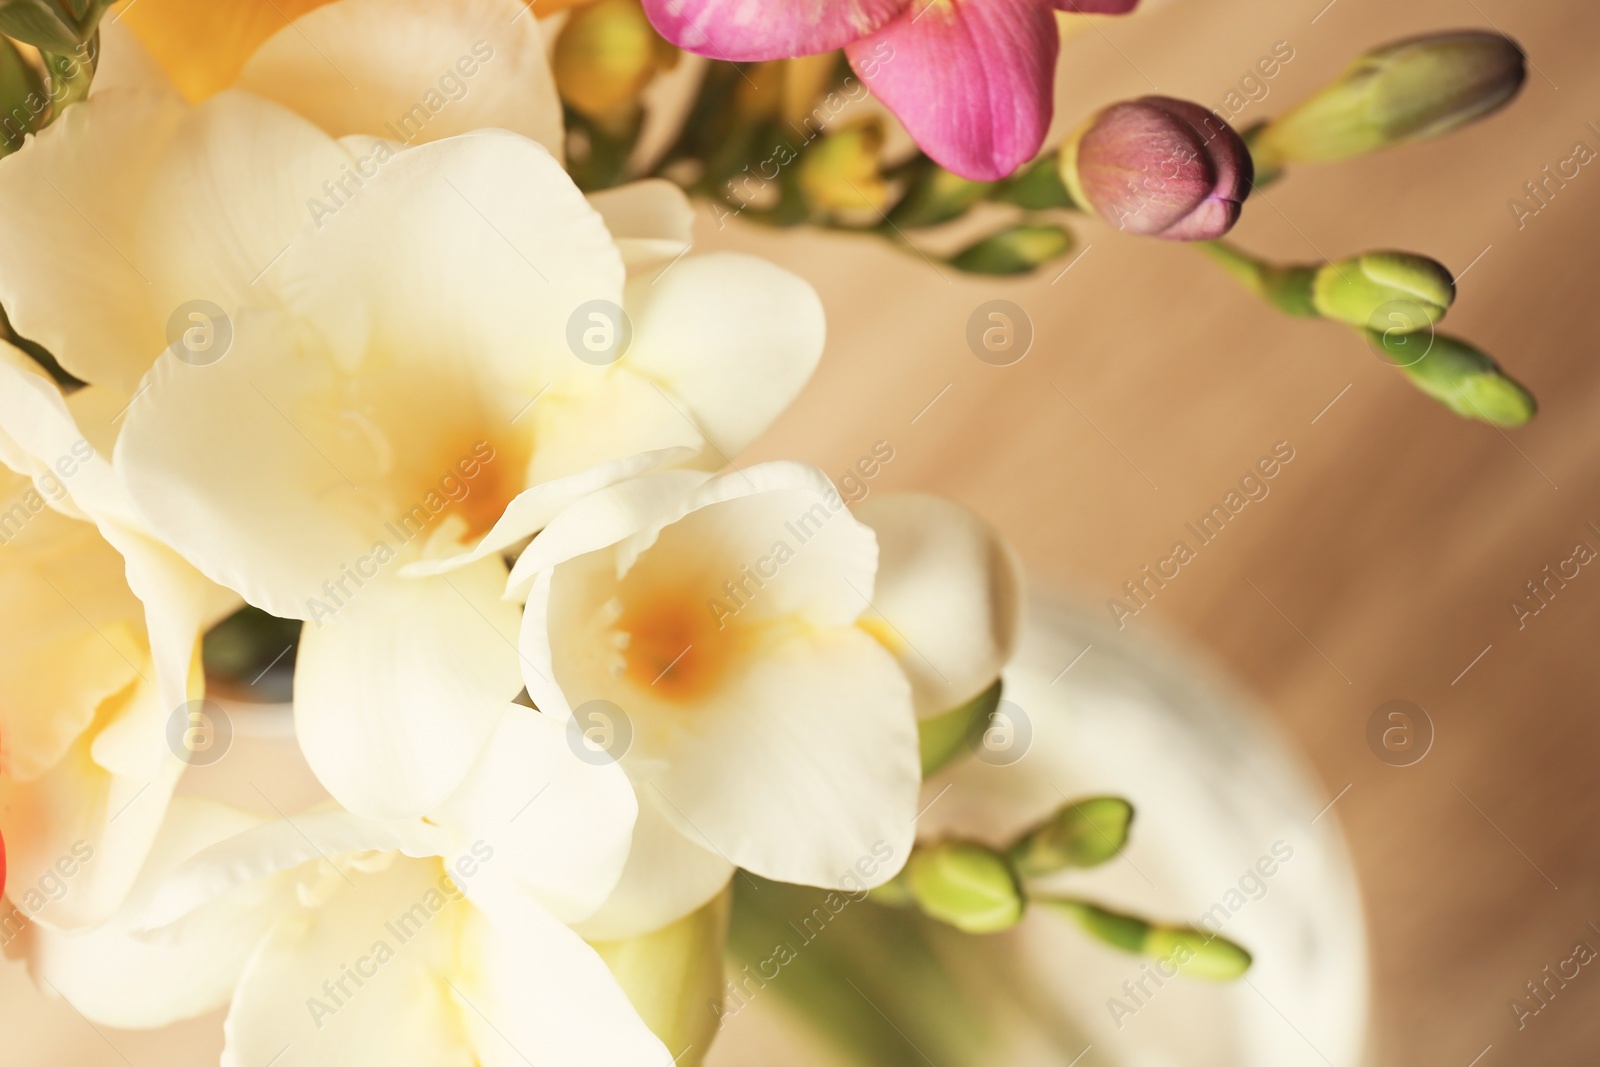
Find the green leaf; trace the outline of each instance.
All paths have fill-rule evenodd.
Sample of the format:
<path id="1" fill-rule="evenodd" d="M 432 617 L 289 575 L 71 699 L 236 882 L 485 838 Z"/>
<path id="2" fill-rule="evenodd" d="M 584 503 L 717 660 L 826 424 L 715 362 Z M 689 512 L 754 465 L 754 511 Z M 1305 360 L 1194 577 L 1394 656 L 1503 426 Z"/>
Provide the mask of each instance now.
<path id="1" fill-rule="evenodd" d="M 79 25 L 70 12 L 50 0 L 10 0 L 0 7 L 0 33 L 33 46 L 47 53 L 72 53 L 83 43 L 84 37 Z"/>
<path id="2" fill-rule="evenodd" d="M 49 113 L 43 102 L 46 96 L 42 81 L 36 69 L 25 60 L 18 49 L 9 39 L 0 38 L 0 155 L 10 154 L 21 147 L 27 134 L 38 130 Z M 30 96 L 41 104 L 36 112 L 27 105 Z"/>

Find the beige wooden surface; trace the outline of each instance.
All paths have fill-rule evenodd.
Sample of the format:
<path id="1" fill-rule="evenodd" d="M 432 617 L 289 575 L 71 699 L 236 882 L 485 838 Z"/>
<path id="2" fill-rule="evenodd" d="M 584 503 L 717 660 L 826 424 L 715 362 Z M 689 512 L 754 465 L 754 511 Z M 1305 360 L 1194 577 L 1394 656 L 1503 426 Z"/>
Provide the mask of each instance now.
<path id="1" fill-rule="evenodd" d="M 1380 1062 L 1410 1067 L 1590 1063 L 1600 1042 L 1600 975 L 1587 968 L 1519 1032 L 1506 1002 L 1583 940 L 1600 948 L 1600 757 L 1599 569 L 1586 568 L 1520 631 L 1508 602 L 1582 540 L 1600 549 L 1600 394 L 1600 167 L 1589 166 L 1520 232 L 1506 202 L 1581 140 L 1600 148 L 1600 12 L 1584 0 L 1335 0 L 1177 0 L 1143 20 L 1107 24 L 1070 42 L 1063 58 L 1063 120 L 1106 101 L 1158 91 L 1216 105 L 1281 40 L 1296 54 L 1239 121 L 1265 117 L 1339 70 L 1358 49 L 1417 31 L 1493 24 L 1521 39 L 1537 67 L 1520 102 L 1488 123 L 1446 140 L 1343 165 L 1301 171 L 1250 204 L 1236 236 L 1274 258 L 1314 260 L 1389 246 L 1429 252 L 1466 276 L 1448 327 L 1488 348 L 1538 394 L 1544 409 L 1534 427 L 1508 434 L 1458 420 L 1412 390 L 1345 329 L 1284 319 L 1244 295 L 1190 249 L 1122 238 L 1097 224 L 1081 227 L 1087 254 L 1060 280 L 978 281 L 939 271 L 868 240 L 701 226 L 706 245 L 754 249 L 805 274 L 820 291 L 831 316 L 830 349 L 812 386 L 751 456 L 807 458 L 838 476 L 881 439 L 896 449 L 872 488 L 944 491 L 987 515 L 1013 540 L 1037 575 L 1102 601 L 1155 562 L 1278 441 L 1295 449 L 1266 499 L 1253 503 L 1128 625 L 1187 637 L 1231 670 L 1305 746 L 1348 833 L 1370 915 Z M 219 1040 L 215 1018 L 163 1035 L 98 1034 L 62 1004 L 38 1005 L 11 963 L 0 969 L 0 1034 L 24 1064 L 214 1064 Z M 1010 368 L 979 363 L 964 340 L 971 311 L 996 297 L 1022 305 L 1037 331 L 1031 354 Z M 1437 727 L 1432 751 L 1407 769 L 1380 763 L 1365 741 L 1370 714 L 1392 698 L 1419 703 Z"/>

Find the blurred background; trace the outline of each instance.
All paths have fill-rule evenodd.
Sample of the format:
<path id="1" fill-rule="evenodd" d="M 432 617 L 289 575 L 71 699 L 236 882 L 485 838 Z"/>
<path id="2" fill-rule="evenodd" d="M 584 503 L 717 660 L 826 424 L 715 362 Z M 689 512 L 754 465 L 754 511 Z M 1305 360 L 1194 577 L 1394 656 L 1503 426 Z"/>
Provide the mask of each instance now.
<path id="1" fill-rule="evenodd" d="M 810 388 L 745 460 L 803 458 L 840 477 L 883 440 L 895 451 L 870 488 L 946 493 L 986 516 L 1016 545 L 1037 580 L 1098 605 L 1122 593 L 1260 460 L 1286 441 L 1295 457 L 1254 501 L 1125 627 L 1181 641 L 1213 660 L 1262 703 L 1308 755 L 1355 859 L 1370 927 L 1375 1062 L 1412 1065 L 1587 1064 L 1600 1040 L 1600 977 L 1583 972 L 1522 1025 L 1508 1004 L 1583 943 L 1600 947 L 1599 654 L 1600 572 L 1586 566 L 1532 616 L 1511 606 L 1583 544 L 1600 549 L 1600 321 L 1593 304 L 1600 251 L 1600 165 L 1588 165 L 1535 215 L 1518 219 L 1509 202 L 1583 143 L 1600 150 L 1600 9 L 1578 0 L 1173 0 L 1140 19 L 1098 22 L 1063 47 L 1056 136 L 1105 102 L 1158 92 L 1217 106 L 1283 41 L 1294 56 L 1235 119 L 1241 127 L 1276 113 L 1337 74 L 1358 52 L 1405 35 L 1463 27 L 1497 28 L 1521 41 L 1533 64 L 1523 96 L 1500 115 L 1448 138 L 1327 167 L 1302 167 L 1248 204 L 1235 241 L 1270 260 L 1313 262 L 1391 246 L 1436 256 L 1461 279 L 1450 328 L 1496 356 L 1542 403 L 1534 424 L 1513 432 L 1459 419 L 1417 392 L 1344 328 L 1283 317 L 1248 295 L 1192 248 L 1124 237 L 1099 222 L 1084 222 L 1071 268 L 1020 281 L 963 276 L 871 239 L 699 220 L 700 246 L 752 250 L 802 273 L 819 291 L 831 317 L 829 350 Z M 163 1034 L 109 1036 L 32 993 L 16 963 L 0 964 L 0 1027 L 29 1053 L 14 1062 L 98 1064 L 214 1063 L 221 1038 L 216 1017 Z M 973 311 L 994 298 L 1020 305 L 1035 335 L 1026 358 L 1002 368 L 978 360 L 966 341 Z M 1418 762 L 1396 767 L 1369 744 L 1369 720 L 1389 701 L 1406 701 L 1433 742 Z"/>

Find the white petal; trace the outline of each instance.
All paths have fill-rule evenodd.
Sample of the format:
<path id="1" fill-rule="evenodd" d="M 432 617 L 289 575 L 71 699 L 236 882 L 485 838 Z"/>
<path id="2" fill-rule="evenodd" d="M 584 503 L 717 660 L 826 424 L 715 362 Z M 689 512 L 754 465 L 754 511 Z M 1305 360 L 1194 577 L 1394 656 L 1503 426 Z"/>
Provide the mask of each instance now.
<path id="1" fill-rule="evenodd" d="M 692 458 L 693 451 L 682 448 L 657 450 L 601 464 L 565 478 L 538 484 L 520 493 L 508 504 L 502 517 L 471 551 L 443 559 L 420 560 L 402 567 L 401 574 L 408 577 L 440 574 L 508 548 L 543 529 L 566 508 L 588 496 L 615 483 Z"/>
<path id="2" fill-rule="evenodd" d="M 483 754 L 458 792 L 428 818 L 454 837 L 457 854 L 467 854 L 479 842 L 493 850 L 493 871 L 510 875 L 565 922 L 590 915 L 606 899 L 627 861 L 637 806 L 633 791 L 624 773 L 613 763 L 592 764 L 579 758 L 564 724 L 530 709 L 514 705 L 507 709 Z"/>
<path id="3" fill-rule="evenodd" d="M 672 182 L 660 179 L 648 179 L 589 194 L 589 203 L 601 214 L 629 269 L 634 270 L 650 265 L 669 262 L 688 250 L 692 241 L 693 207 L 679 186 Z"/>
<path id="4" fill-rule="evenodd" d="M 227 1019 L 222 1067 L 434 1067 L 473 1067 L 474 1062 L 447 979 L 454 962 L 458 932 L 473 910 L 437 862 L 397 858 L 378 874 L 353 871 L 319 903 L 294 920 L 281 922 L 270 932 L 247 967 Z"/>
<path id="5" fill-rule="evenodd" d="M 501 597 L 507 569 L 499 558 L 486 558 L 451 574 L 403 582 L 406 600 L 393 614 L 305 626 L 298 655 L 295 680 L 296 730 L 310 765 L 329 792 L 350 810 L 372 818 L 401 818 L 426 814 L 454 792 L 478 757 L 507 704 L 523 688 L 517 650 L 518 609 Z"/>
<path id="6" fill-rule="evenodd" d="M 660 384 L 683 402 L 724 459 L 742 451 L 794 400 L 818 364 L 824 344 L 825 322 L 820 300 L 809 284 L 787 270 L 757 258 L 727 252 L 686 258 L 657 273 L 648 273 L 629 282 L 625 306 L 633 322 L 635 338 L 621 365 Z"/>
<path id="7" fill-rule="evenodd" d="M 538 22 L 518 0 L 459 0 L 445 5 L 429 0 L 346 0 L 312 11 L 276 34 L 258 49 L 241 72 L 239 86 L 286 104 L 337 137 L 357 132 L 405 143 L 422 143 L 486 127 L 503 128 L 538 141 L 559 157 L 563 147 L 562 112 Z"/>
<path id="8" fill-rule="evenodd" d="M 184 764 L 170 753 L 153 777 L 143 778 L 116 774 L 97 763 L 92 756 L 94 732 L 85 732 L 47 773 L 26 784 L 0 778 L 0 825 L 4 826 L 8 866 L 8 893 L 19 907 L 42 924 L 62 929 L 82 929 L 106 920 L 123 902 L 144 863 Z M 141 681 L 100 709 L 104 719 L 123 713 L 138 702 L 162 707 L 154 686 Z M 59 876 L 68 866 L 78 870 L 68 881 Z M 92 857 L 80 866 L 72 862 L 87 851 Z M 65 882 L 67 890 L 57 898 L 53 888 Z"/>
<path id="9" fill-rule="evenodd" d="M 145 907 L 129 919 L 132 929 L 153 931 L 187 921 L 193 915 L 236 890 L 306 864 L 314 864 L 318 875 L 337 874 L 333 881 L 350 876 L 335 861 L 354 853 L 395 851 L 416 858 L 433 856 L 445 850 L 443 836 L 419 821 L 387 823 L 365 820 L 340 809 L 327 809 L 269 820 L 251 819 L 252 824 L 191 853 L 180 863 L 175 863 L 151 895 Z"/>
<path id="10" fill-rule="evenodd" d="M 401 151 L 358 185 L 351 183 L 336 210 L 328 210 L 272 271 L 298 312 L 314 322 L 347 368 L 373 357 L 403 370 L 416 365 L 448 368 L 465 379 L 494 387 L 508 419 L 523 410 L 560 371 L 578 362 L 568 345 L 568 323 L 583 303 L 598 300 L 621 303 L 623 279 L 622 259 L 600 219 L 552 155 L 536 142 L 501 130 L 483 130 Z"/>
<path id="11" fill-rule="evenodd" d="M 1021 569 L 1012 550 L 987 523 L 965 508 L 942 498 L 926 494 L 900 494 L 870 498 L 855 508 L 856 515 L 876 531 L 881 551 L 873 613 L 863 622 L 890 649 L 912 681 L 919 718 L 936 715 L 958 707 L 991 685 L 1014 651 L 1020 626 L 1022 599 Z"/>
<path id="12" fill-rule="evenodd" d="M 105 925 L 79 933 L 65 933 L 40 925 L 33 930 L 29 961 L 35 979 L 62 994 L 73 1007 L 100 1024 L 121 1028 L 155 1028 L 211 1011 L 226 1004 L 252 951 L 285 904 L 280 883 L 254 882 L 194 915 L 185 940 L 157 940 L 134 936 L 134 924 L 164 877 L 179 863 L 197 851 L 255 825 L 256 818 L 197 797 L 175 799 L 146 865 L 122 909 Z"/>
<path id="13" fill-rule="evenodd" d="M 392 516 L 375 513 L 338 464 L 346 455 L 332 450 L 353 433 L 321 404 L 338 377 L 332 363 L 289 322 L 268 313 L 250 313 L 235 319 L 233 346 L 221 361 L 199 367 L 165 355 L 156 363 L 143 395 L 128 410 L 115 461 L 150 527 L 209 577 L 279 617 L 306 618 L 342 605 L 343 597 L 324 589 L 324 583 L 342 582 L 347 595 L 354 587 L 346 572 L 371 555 L 375 543 L 389 537 L 383 523 Z M 395 579 L 391 571 L 379 570 L 354 600 L 356 613 L 384 597 L 383 588 Z"/>
<path id="14" fill-rule="evenodd" d="M 621 542 L 679 504 L 689 493 L 709 480 L 710 476 L 700 471 L 665 471 L 610 486 L 579 499 L 554 518 L 517 560 L 508 582 L 508 592 L 521 595 L 539 573 L 582 554 Z"/>
<path id="15" fill-rule="evenodd" d="M 461 969 L 451 988 L 461 1006 L 461 1017 L 482 1067 L 525 1067 L 530 1061 L 555 1067 L 590 1067 L 594 1065 L 668 1065 L 674 1056 L 651 1034 L 597 953 L 573 932 L 541 908 L 531 897 L 505 892 L 491 901 L 479 901 L 480 912 L 468 917 L 461 930 Z"/>
<path id="16" fill-rule="evenodd" d="M 920 778 L 917 737 L 908 682 L 888 654 L 865 634 L 848 627 L 775 641 L 715 698 L 714 704 L 694 709 L 705 725 L 698 742 L 677 745 L 664 771 L 644 788 L 658 791 L 663 813 L 681 832 L 743 867 L 771 879 L 831 888 L 847 888 L 860 861 L 887 852 L 894 860 L 877 868 L 869 885 L 888 881 L 910 853 Z"/>
<path id="17" fill-rule="evenodd" d="M 639 817 L 634 829 L 632 847 L 620 881 L 601 909 L 577 926 L 578 932 L 588 941 L 620 940 L 652 932 L 693 912 L 717 895 L 735 873 L 733 864 L 679 831 L 660 813 L 658 793 L 648 788 L 639 797 Z"/>
<path id="18" fill-rule="evenodd" d="M 73 374 L 86 381 L 112 383 L 132 396 L 143 373 L 166 343 L 163 314 L 151 297 L 151 266 L 141 261 L 140 224 L 155 168 L 187 108 L 178 98 L 168 93 L 112 90 L 71 108 L 19 151 L 0 162 L 0 201 L 8 206 L 0 216 L 0 299 L 16 332 L 43 345 Z"/>
<path id="19" fill-rule="evenodd" d="M 153 174 L 140 228 L 140 262 L 148 265 L 151 299 L 162 325 L 196 301 L 210 301 L 229 316 L 240 306 L 274 306 L 278 259 L 313 219 L 308 202 L 323 195 L 323 183 L 340 181 L 353 163 L 350 154 L 334 138 L 282 105 L 231 89 L 196 106 L 175 131 L 170 148 Z M 180 314 L 181 323 L 161 344 L 173 340 L 193 323 L 204 328 L 219 328 Z M 215 312 L 199 309 L 209 321 Z"/>
<path id="20" fill-rule="evenodd" d="M 699 466 L 720 467 L 724 461 L 707 450 L 705 435 L 691 413 L 675 398 L 657 384 L 617 364 L 603 367 L 585 366 L 574 359 L 572 369 L 540 399 L 527 418 L 538 443 L 529 472 L 530 480 L 542 481 L 561 478 L 623 456 L 663 449 L 687 450 Z M 590 311 L 583 314 L 614 316 L 615 312 Z"/>

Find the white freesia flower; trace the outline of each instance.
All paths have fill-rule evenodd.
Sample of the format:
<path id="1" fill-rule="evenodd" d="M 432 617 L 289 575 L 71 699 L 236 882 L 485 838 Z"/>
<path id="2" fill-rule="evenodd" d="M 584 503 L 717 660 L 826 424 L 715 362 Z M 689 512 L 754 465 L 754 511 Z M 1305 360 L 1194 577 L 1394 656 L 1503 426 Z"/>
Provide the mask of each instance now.
<path id="1" fill-rule="evenodd" d="M 516 609 L 501 600 L 501 552 L 536 531 L 565 503 L 614 480 L 679 460 L 717 466 L 761 431 L 811 374 L 823 344 L 821 306 L 806 283 L 761 261 L 730 255 L 685 258 L 691 209 L 668 183 L 645 183 L 585 199 L 559 166 L 559 114 L 536 23 L 516 1 L 343 0 L 299 20 L 263 46 L 235 88 L 190 109 L 170 89 L 113 87 L 91 95 L 0 166 L 0 304 L 73 373 L 132 397 L 116 459 L 148 524 L 203 573 L 277 615 L 308 620 L 296 671 L 297 726 L 312 767 L 342 804 L 367 816 L 397 818 L 426 812 L 455 790 L 520 681 L 515 649 Z M 593 366 L 585 330 L 612 331 L 620 358 Z M 195 301 L 207 302 L 188 349 L 168 335 L 169 318 L 186 327 Z M 468 88 L 433 108 L 442 74 Z M 666 259 L 653 274 L 628 280 L 628 268 Z"/>
<path id="2" fill-rule="evenodd" d="M 513 590 L 530 589 L 521 638 L 527 688 L 540 708 L 571 720 L 573 733 L 599 728 L 640 791 L 634 853 L 615 897 L 583 929 L 595 937 L 629 936 L 683 915 L 716 893 L 736 865 L 779 880 L 831 887 L 881 884 L 904 864 L 913 838 L 920 776 L 916 710 L 949 710 L 992 684 L 1011 649 L 1018 606 L 1012 560 L 992 532 L 954 505 L 924 497 L 886 498 L 868 510 L 881 535 L 852 514 L 822 472 L 797 464 L 773 462 L 716 477 L 670 470 L 612 486 L 572 506 L 537 536 L 512 570 Z"/>
<path id="3" fill-rule="evenodd" d="M 38 931 L 34 971 L 92 1020 L 120 1027 L 156 1027 L 230 1003 L 223 1067 L 322 1067 L 550 1064 L 667 1066 L 673 1058 L 644 1025 L 600 957 L 565 924 L 593 910 L 619 876 L 635 811 L 632 792 L 618 768 L 583 764 L 567 749 L 559 723 L 526 708 L 511 706 L 463 789 L 427 818 L 380 824 L 334 809 L 265 823 L 204 801 L 179 801 L 130 904 L 107 927 L 80 935 Z"/>
<path id="4" fill-rule="evenodd" d="M 198 634 L 237 603 L 152 539 L 135 516 L 101 451 L 120 400 L 111 392 L 88 387 L 67 399 L 31 360 L 8 345 L 0 345 L 0 532 L 0 737 L 0 832 L 7 850 L 9 907 L 0 912 L 0 929 L 7 944 L 18 934 L 19 916 L 65 928 L 100 922 L 118 906 L 138 873 L 184 764 L 168 736 L 170 718 L 200 696 Z"/>

